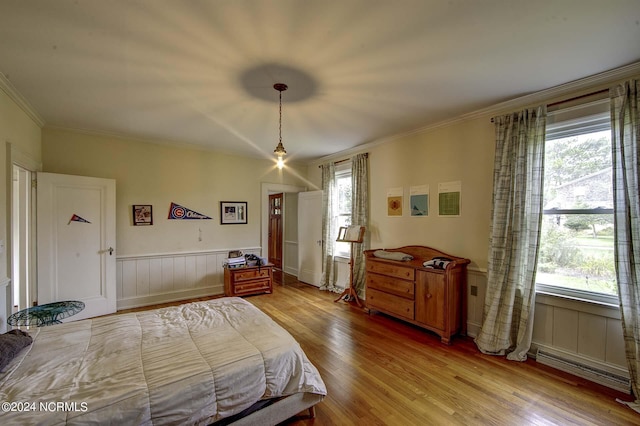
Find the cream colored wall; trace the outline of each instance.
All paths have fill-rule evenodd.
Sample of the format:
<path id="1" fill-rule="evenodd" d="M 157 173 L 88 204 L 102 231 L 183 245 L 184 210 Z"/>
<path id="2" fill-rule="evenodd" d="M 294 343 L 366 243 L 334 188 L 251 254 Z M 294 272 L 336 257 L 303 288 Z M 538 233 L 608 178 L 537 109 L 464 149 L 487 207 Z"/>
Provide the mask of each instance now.
<path id="1" fill-rule="evenodd" d="M 394 247 L 411 244 L 431 246 L 453 255 L 471 259 L 473 265 L 485 268 L 487 263 L 494 145 L 492 127 L 489 118 L 479 119 L 408 136 L 392 143 L 384 144 L 370 151 L 371 183 L 371 247 Z M 438 183 L 462 181 L 461 217 L 438 217 Z M 409 187 L 429 184 L 429 215 L 425 217 L 411 217 L 409 209 Z M 388 217 L 386 208 L 387 188 L 404 187 L 403 217 Z"/>
<path id="2" fill-rule="evenodd" d="M 153 143 L 131 139 L 44 128 L 43 133 L 43 169 L 48 172 L 109 178 L 116 179 L 117 254 L 121 256 L 151 254 L 175 253 L 260 246 L 261 182 L 301 185 L 300 181 L 286 170 L 278 171 L 270 159 L 255 159 Z M 220 225 L 219 201 L 248 201 L 248 225 Z M 211 217 L 213 220 L 167 220 L 171 201 Z M 152 204 L 154 226 L 132 226 L 132 204 Z"/>
<path id="3" fill-rule="evenodd" d="M 41 160 L 41 152 L 40 148 L 41 132 L 40 126 L 19 106 L 18 106 L 4 90 L 0 87 L 0 140 L 2 144 L 0 148 L 0 238 L 5 245 L 0 254 L 0 333 L 6 329 L 6 319 L 10 309 L 10 289 L 8 285 L 11 277 L 9 257 L 11 238 L 8 209 L 10 205 L 10 190 L 12 166 L 12 157 L 17 156 L 28 159 L 33 163 L 39 164 Z"/>
<path id="4" fill-rule="evenodd" d="M 491 213 L 494 143 L 494 128 L 488 116 L 458 122 L 445 126 L 401 137 L 389 142 L 368 148 L 370 171 L 370 218 L 371 248 L 392 248 L 408 245 L 422 245 L 431 246 L 455 256 L 466 257 L 472 261 L 471 267 L 486 269 L 488 253 L 488 239 Z M 461 217 L 438 217 L 438 183 L 462 181 Z M 409 210 L 409 187 L 429 184 L 429 215 L 425 217 L 411 217 Z M 386 207 L 387 189 L 398 187 L 404 188 L 403 217 L 388 217 Z M 309 166 L 309 178 L 319 187 L 321 183 L 321 175 L 316 164 Z"/>

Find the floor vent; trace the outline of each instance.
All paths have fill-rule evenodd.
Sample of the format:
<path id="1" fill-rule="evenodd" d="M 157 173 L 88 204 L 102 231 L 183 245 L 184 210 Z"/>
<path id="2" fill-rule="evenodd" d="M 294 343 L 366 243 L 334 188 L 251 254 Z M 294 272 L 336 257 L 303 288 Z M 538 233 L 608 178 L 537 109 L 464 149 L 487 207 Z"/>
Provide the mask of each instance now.
<path id="1" fill-rule="evenodd" d="M 631 389 L 629 378 L 603 370 L 599 368 L 588 365 L 561 357 L 543 350 L 539 350 L 536 357 L 537 362 L 594 382 L 625 393 L 630 393 Z"/>

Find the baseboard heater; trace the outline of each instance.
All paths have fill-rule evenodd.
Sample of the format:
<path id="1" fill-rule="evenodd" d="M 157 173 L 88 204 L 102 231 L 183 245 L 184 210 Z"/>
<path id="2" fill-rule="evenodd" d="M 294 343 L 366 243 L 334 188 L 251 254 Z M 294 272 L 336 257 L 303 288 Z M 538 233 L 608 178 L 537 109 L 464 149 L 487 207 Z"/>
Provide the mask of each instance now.
<path id="1" fill-rule="evenodd" d="M 537 351 L 536 360 L 537 362 L 594 382 L 625 393 L 630 394 L 631 390 L 630 379 L 626 377 L 589 365 L 554 354 L 542 349 Z"/>

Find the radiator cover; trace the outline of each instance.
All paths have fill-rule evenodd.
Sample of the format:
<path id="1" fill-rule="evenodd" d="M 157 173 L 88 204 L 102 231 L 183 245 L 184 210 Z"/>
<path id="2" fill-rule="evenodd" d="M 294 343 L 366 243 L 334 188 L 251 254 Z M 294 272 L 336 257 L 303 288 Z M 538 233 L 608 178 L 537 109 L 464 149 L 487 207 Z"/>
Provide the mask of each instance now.
<path id="1" fill-rule="evenodd" d="M 539 348 L 535 357 L 537 362 L 594 382 L 625 393 L 631 394 L 631 386 L 629 377 L 624 375 L 624 371 L 616 372 L 608 371 L 594 362 L 584 359 L 576 359 L 568 354 L 565 354 L 551 350 Z"/>

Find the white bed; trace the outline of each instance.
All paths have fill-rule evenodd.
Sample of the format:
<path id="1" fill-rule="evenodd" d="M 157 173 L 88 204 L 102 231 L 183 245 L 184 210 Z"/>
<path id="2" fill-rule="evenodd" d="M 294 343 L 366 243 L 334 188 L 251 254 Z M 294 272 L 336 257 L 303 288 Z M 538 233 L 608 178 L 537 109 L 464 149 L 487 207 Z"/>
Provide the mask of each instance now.
<path id="1" fill-rule="evenodd" d="M 120 425 L 209 424 L 242 412 L 261 400 L 284 398 L 262 410 L 241 419 L 239 423 L 275 424 L 312 406 L 326 395 L 326 388 L 317 370 L 290 334 L 253 305 L 240 298 L 222 298 L 155 310 L 90 319 L 35 329 L 32 334 L 34 341 L 11 362 L 0 376 L 0 401 L 14 403 L 14 411 L 0 412 L 0 424 L 116 424 Z M 24 403 L 35 404 L 27 408 Z"/>

